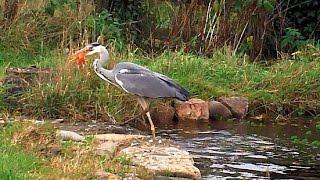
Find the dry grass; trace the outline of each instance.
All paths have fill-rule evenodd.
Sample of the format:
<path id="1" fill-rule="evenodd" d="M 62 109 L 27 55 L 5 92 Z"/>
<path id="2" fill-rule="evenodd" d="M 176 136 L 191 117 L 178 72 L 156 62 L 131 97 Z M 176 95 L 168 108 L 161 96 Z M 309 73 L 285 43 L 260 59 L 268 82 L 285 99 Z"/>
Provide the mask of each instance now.
<path id="1" fill-rule="evenodd" d="M 27 170 L 29 172 L 20 172 L 22 177 L 33 177 L 39 179 L 95 179 L 97 170 L 102 170 L 123 177 L 151 177 L 149 173 L 145 169 L 137 167 L 133 167 L 130 159 L 126 156 L 118 156 L 111 159 L 95 154 L 94 148 L 99 143 L 88 137 L 85 142 L 62 141 L 56 137 L 56 128 L 51 124 L 35 124 L 29 121 L 19 121 L 7 124 L 0 135 L 2 139 L 0 142 L 7 146 L 0 146 L 0 155 L 12 158 L 20 158 L 20 156 L 9 156 L 12 154 L 6 154 L 6 150 L 12 153 L 18 151 L 23 154 L 22 158 L 29 159 L 23 156 L 30 156 L 30 162 L 24 162 L 24 164 L 17 164 L 13 161 L 12 167 L 19 166 L 31 166 Z M 9 177 L 15 177 L 17 174 L 13 174 Z M 30 164 L 35 164 L 38 165 L 34 167 Z M 22 147 L 17 149 L 12 147 Z M 16 162 L 20 162 L 23 160 L 19 160 Z M 7 165 L 10 169 L 11 165 Z M 0 167 L 0 169 L 0 175 L 2 172 Z"/>
<path id="2" fill-rule="evenodd" d="M 1 36 L 2 45 L 7 49 L 22 50 L 27 50 L 35 53 L 44 51 L 49 45 L 62 47 L 62 49 L 66 48 L 82 46 L 90 41 L 89 37 L 98 37 L 94 33 L 94 29 L 84 21 L 94 12 L 93 0 L 81 0 L 75 6 L 67 4 L 59 4 L 59 7 L 55 7 L 52 15 L 48 14 L 47 10 L 49 6 L 48 4 L 49 0 L 36 0 L 34 1 L 20 1 L 16 9 L 5 7 L 1 7 L 6 11 L 14 11 L 10 23 L 6 23 L 6 19 L 0 19 L 1 24 L 0 25 L 2 34 L 6 34 L 6 36 Z M 4 4 L 3 0 L 0 3 L 0 4 Z M 5 18 L 2 15 L 1 18 Z"/>

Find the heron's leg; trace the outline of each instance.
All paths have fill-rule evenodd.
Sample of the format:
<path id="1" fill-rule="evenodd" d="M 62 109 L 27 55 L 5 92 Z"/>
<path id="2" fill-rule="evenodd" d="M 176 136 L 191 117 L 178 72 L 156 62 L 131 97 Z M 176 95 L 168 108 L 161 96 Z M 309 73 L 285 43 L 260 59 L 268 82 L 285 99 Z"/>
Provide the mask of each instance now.
<path id="1" fill-rule="evenodd" d="M 148 118 L 150 125 L 153 138 L 154 140 L 155 138 L 155 128 L 152 120 L 150 114 L 149 110 L 149 106 L 145 99 L 141 97 L 138 97 L 138 101 L 142 107 L 143 111 L 147 110 L 146 111 L 146 114 Z"/>

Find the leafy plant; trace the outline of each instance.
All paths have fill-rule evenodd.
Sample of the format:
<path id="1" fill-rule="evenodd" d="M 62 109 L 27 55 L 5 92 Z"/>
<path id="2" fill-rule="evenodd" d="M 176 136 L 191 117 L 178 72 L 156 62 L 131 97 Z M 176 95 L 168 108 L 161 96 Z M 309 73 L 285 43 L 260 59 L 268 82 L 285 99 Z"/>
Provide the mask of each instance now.
<path id="1" fill-rule="evenodd" d="M 49 15 L 53 16 L 56 10 L 62 11 L 64 7 L 64 6 L 68 6 L 72 9 L 76 9 L 77 5 L 77 1 L 75 0 L 49 0 L 49 1 L 46 6 L 45 9 L 45 13 L 49 14 Z"/>
<path id="2" fill-rule="evenodd" d="M 320 132 L 320 123 L 316 125 L 316 129 Z"/>
<path id="3" fill-rule="evenodd" d="M 274 6 L 276 2 L 275 0 L 259 0 L 257 1 L 258 7 L 259 7 L 264 9 L 269 12 L 273 12 L 274 8 Z"/>
<path id="4" fill-rule="evenodd" d="M 122 51 L 125 46 L 125 39 L 123 35 L 122 25 L 120 23 L 118 18 L 113 17 L 111 13 L 110 14 L 107 10 L 103 10 L 103 11 L 94 15 L 89 16 L 86 20 L 85 22 L 86 26 L 94 30 L 96 36 L 102 36 L 107 38 L 109 42 L 113 42 L 114 45 L 117 50 Z"/>
<path id="5" fill-rule="evenodd" d="M 293 50 L 297 49 L 306 44 L 306 42 L 301 34 L 298 29 L 290 28 L 286 28 L 286 32 L 281 41 L 281 48 L 285 48 L 289 50 L 289 51 L 293 51 Z"/>

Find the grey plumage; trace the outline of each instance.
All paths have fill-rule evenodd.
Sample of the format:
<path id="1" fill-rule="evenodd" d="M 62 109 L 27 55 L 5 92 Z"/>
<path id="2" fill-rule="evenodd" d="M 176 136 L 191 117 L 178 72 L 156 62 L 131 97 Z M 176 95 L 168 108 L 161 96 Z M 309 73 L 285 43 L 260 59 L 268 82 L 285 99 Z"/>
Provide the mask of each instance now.
<path id="1" fill-rule="evenodd" d="M 188 99 L 189 95 L 188 91 L 186 90 L 174 81 L 166 76 L 152 71 L 144 67 L 128 62 L 117 63 L 113 69 L 109 70 L 109 72 L 105 71 L 98 72 L 103 75 L 108 81 L 117 86 L 121 88 L 125 91 L 131 94 L 151 98 L 176 98 L 182 101 L 186 101 Z"/>

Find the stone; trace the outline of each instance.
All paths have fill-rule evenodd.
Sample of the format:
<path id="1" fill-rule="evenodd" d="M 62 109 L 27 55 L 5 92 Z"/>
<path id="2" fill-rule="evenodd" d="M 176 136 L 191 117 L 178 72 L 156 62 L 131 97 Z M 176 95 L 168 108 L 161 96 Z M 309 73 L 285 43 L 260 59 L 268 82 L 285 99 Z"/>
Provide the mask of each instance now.
<path id="1" fill-rule="evenodd" d="M 161 175 L 173 177 L 189 178 L 194 179 L 201 179 L 201 174 L 198 168 L 194 167 L 194 162 L 191 156 L 187 151 L 181 150 L 175 147 L 171 147 L 155 145 L 154 146 L 144 145 L 139 145 L 141 146 L 128 147 L 120 151 L 118 155 L 124 155 L 129 156 L 134 166 L 142 167 L 157 176 L 162 176 Z"/>
<path id="2" fill-rule="evenodd" d="M 146 138 L 146 136 L 138 135 L 117 134 L 116 134 L 100 134 L 92 136 L 97 140 L 101 142 L 99 143 L 95 149 L 96 154 L 103 156 L 104 156 L 109 159 L 111 159 L 115 155 L 122 145 L 126 145 L 130 144 L 133 140 L 138 140 Z"/>
<path id="3" fill-rule="evenodd" d="M 118 176 L 114 174 L 103 171 L 105 170 L 100 169 L 96 171 L 95 174 L 96 179 L 101 180 L 119 180 L 122 179 Z"/>
<path id="4" fill-rule="evenodd" d="M 161 176 L 155 176 L 154 175 L 153 180 L 190 180 L 190 178 L 179 178 L 175 177 Z"/>
<path id="5" fill-rule="evenodd" d="M 49 147 L 49 149 L 46 156 L 49 158 L 52 158 L 57 156 L 61 154 L 61 150 L 62 151 L 60 147 L 56 146 L 52 146 L 54 147 Z"/>
<path id="6" fill-rule="evenodd" d="M 96 154 L 103 156 L 105 156 L 109 159 L 111 159 L 115 154 L 119 146 L 119 143 L 118 142 L 110 141 L 106 141 L 98 145 L 95 149 Z"/>
<path id="7" fill-rule="evenodd" d="M 75 132 L 62 130 L 58 130 L 57 132 L 57 136 L 61 138 L 63 140 L 67 140 L 80 141 L 84 141 L 85 139 L 85 137 Z"/>
<path id="8" fill-rule="evenodd" d="M 178 117 L 179 120 L 187 119 L 196 120 L 208 120 L 209 118 L 209 107 L 208 102 L 207 102 L 203 100 L 194 98 L 195 99 L 190 99 L 189 101 L 183 102 L 175 105 L 176 113 Z"/>
<path id="9" fill-rule="evenodd" d="M 165 122 L 169 122 L 173 121 L 175 114 L 175 108 L 169 105 L 161 103 L 162 104 L 158 103 L 154 108 L 153 107 L 150 113 L 153 121 L 156 123 L 157 122 L 161 123 Z"/>
<path id="10" fill-rule="evenodd" d="M 248 104 L 248 99 L 244 97 L 219 97 L 217 100 L 223 104 L 227 107 L 228 107 L 234 117 L 238 119 L 242 119 L 246 117 L 248 110 L 249 102 Z"/>
<path id="11" fill-rule="evenodd" d="M 120 134 L 99 134 L 97 135 L 93 135 L 94 139 L 101 141 L 113 141 L 117 142 L 126 141 L 130 141 L 136 139 L 141 139 L 146 138 L 146 136 L 140 135 L 136 135 Z"/>
<path id="12" fill-rule="evenodd" d="M 209 101 L 209 115 L 210 119 L 228 119 L 232 117 L 232 113 L 231 112 L 226 106 L 221 103 L 217 101 Z"/>

